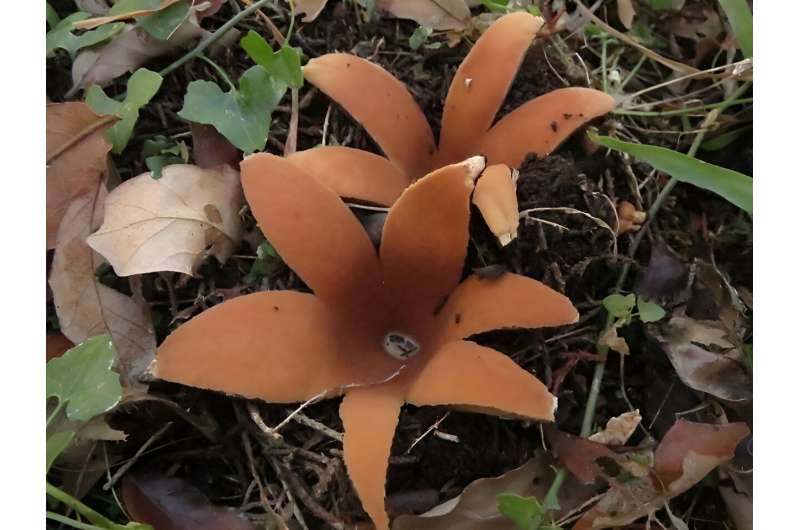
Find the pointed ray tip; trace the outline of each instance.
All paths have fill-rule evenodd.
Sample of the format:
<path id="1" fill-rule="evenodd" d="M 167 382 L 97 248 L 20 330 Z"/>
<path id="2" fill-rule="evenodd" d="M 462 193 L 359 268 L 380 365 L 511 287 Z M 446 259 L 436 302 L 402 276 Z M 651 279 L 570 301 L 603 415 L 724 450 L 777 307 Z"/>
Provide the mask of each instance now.
<path id="1" fill-rule="evenodd" d="M 460 163 L 467 169 L 471 180 L 474 182 L 477 178 L 483 171 L 486 165 L 486 157 L 482 155 L 478 155 L 469 158 Z"/>

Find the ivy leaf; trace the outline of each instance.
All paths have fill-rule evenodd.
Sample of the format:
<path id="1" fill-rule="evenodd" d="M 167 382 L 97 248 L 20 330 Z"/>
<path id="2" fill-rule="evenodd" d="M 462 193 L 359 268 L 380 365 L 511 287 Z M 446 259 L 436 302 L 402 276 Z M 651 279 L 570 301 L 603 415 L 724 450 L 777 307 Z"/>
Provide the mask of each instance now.
<path id="1" fill-rule="evenodd" d="M 666 314 L 665 310 L 659 305 L 653 302 L 647 301 L 639 297 L 637 301 L 637 307 L 639 312 L 639 316 L 643 323 L 648 323 L 655 322 L 662 319 Z"/>
<path id="2" fill-rule="evenodd" d="M 181 24 L 188 18 L 190 10 L 189 2 L 184 1 L 180 1 L 169 6 L 162 10 L 141 19 L 138 25 L 156 39 L 164 41 L 168 40 Z"/>
<path id="3" fill-rule="evenodd" d="M 60 21 L 60 17 L 52 6 L 46 1 L 46 17 L 47 23 L 50 27 L 50 29 L 54 29 Z"/>
<path id="4" fill-rule="evenodd" d="M 157 179 L 161 178 L 162 170 L 165 166 L 176 164 L 185 164 L 188 160 L 188 151 L 184 142 L 176 143 L 162 135 L 158 135 L 152 139 L 149 139 L 144 142 L 142 150 L 142 155 L 145 160 L 146 165 L 152 174 L 152 178 Z"/>
<path id="5" fill-rule="evenodd" d="M 94 85 L 87 90 L 86 103 L 99 115 L 113 115 L 122 119 L 108 130 L 107 137 L 113 146 L 113 153 L 120 154 L 128 144 L 139 116 L 139 110 L 150 101 L 160 88 L 163 79 L 159 74 L 141 67 L 128 79 L 126 98 L 121 102 L 107 96 L 101 87 Z"/>
<path id="6" fill-rule="evenodd" d="M 118 374 L 111 369 L 116 355 L 109 335 L 100 335 L 89 339 L 64 353 L 61 357 L 50 360 L 46 366 L 46 398 L 57 397 L 60 406 L 66 406 L 66 416 L 73 421 L 85 421 L 112 408 L 120 401 L 122 391 Z"/>
<path id="7" fill-rule="evenodd" d="M 67 51 L 73 60 L 78 50 L 97 44 L 106 40 L 124 28 L 124 23 L 120 22 L 105 25 L 93 30 L 84 32 L 79 35 L 73 34 L 74 24 L 89 17 L 89 13 L 77 12 L 58 22 L 53 29 L 46 34 L 46 57 L 53 57 L 55 49 L 63 49 Z M 48 21 L 52 23 L 58 18 L 53 19 L 48 9 Z"/>
<path id="8" fill-rule="evenodd" d="M 248 154 L 265 147 L 271 120 L 271 114 L 286 91 L 286 84 L 270 75 L 263 67 L 257 65 L 246 71 L 240 79 L 238 89 L 234 87 L 224 93 L 216 83 L 208 81 L 194 81 L 189 84 L 183 107 L 178 114 L 183 119 L 197 123 L 212 125 L 235 146 Z"/>
<path id="9" fill-rule="evenodd" d="M 249 272 L 242 280 L 247 284 L 251 284 L 256 282 L 262 278 L 270 275 L 277 271 L 283 263 L 282 259 L 271 245 L 267 241 L 263 241 L 258 247 L 256 253 L 256 258 Z"/>
<path id="10" fill-rule="evenodd" d="M 303 84 L 300 55 L 296 49 L 285 45 L 275 53 L 268 43 L 257 33 L 251 30 L 246 36 L 241 39 L 240 44 L 252 60 L 263 68 L 269 73 L 293 88 L 300 88 Z"/>
<path id="11" fill-rule="evenodd" d="M 412 34 L 409 39 L 409 44 L 412 50 L 416 50 L 425 43 L 434 30 L 430 27 L 422 26 L 418 26 Z"/>
<path id="12" fill-rule="evenodd" d="M 46 445 L 46 471 L 48 472 L 57 458 L 69 445 L 76 433 L 72 431 L 63 431 L 53 434 L 47 438 Z"/>
<path id="13" fill-rule="evenodd" d="M 612 316 L 616 318 L 627 318 L 630 314 L 636 302 L 636 298 L 634 294 L 625 295 L 615 294 L 611 294 L 602 300 L 603 305 Z"/>

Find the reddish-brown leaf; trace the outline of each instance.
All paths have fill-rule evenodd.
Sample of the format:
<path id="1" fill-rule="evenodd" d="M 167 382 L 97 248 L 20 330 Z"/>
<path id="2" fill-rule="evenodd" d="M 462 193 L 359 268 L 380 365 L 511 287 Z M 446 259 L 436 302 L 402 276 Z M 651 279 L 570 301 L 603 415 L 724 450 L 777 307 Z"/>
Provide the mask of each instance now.
<path id="1" fill-rule="evenodd" d="M 183 479 L 158 476 L 145 476 L 127 475 L 122 484 L 122 497 L 126 508 L 132 519 L 152 525 L 155 530 L 255 530 L 254 526 L 243 516 L 233 509 L 213 505 L 203 493 Z"/>

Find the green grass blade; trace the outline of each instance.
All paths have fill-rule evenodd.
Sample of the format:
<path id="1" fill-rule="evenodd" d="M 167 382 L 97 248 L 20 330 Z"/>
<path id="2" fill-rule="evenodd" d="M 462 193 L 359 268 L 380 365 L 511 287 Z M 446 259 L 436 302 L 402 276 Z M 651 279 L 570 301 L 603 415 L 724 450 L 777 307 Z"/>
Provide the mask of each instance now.
<path id="1" fill-rule="evenodd" d="M 753 57 L 753 18 L 747 0 L 718 0 L 725 13 L 730 23 L 735 35 L 740 48 L 747 59 Z"/>
<path id="2" fill-rule="evenodd" d="M 741 173 L 705 162 L 666 148 L 654 146 L 631 143 L 608 137 L 591 134 L 590 139 L 608 148 L 624 152 L 668 174 L 679 181 L 692 184 L 715 193 L 752 215 L 752 178 Z"/>

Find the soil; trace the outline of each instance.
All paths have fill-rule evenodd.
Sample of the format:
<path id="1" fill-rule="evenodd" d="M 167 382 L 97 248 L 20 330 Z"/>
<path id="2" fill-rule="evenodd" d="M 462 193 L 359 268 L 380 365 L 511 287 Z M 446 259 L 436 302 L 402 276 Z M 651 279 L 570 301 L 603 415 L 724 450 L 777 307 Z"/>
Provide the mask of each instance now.
<path id="1" fill-rule="evenodd" d="M 582 130 L 548 158 L 527 160 L 520 169 L 518 197 L 521 210 L 534 210 L 511 245 L 500 249 L 478 215 L 473 216 L 466 273 L 492 265 L 533 277 L 568 295 L 583 316 L 577 325 L 557 330 L 489 332 L 475 340 L 506 353 L 549 385 L 571 351 L 593 351 L 604 320 L 599 301 L 612 291 L 622 266 L 628 262 L 632 272 L 624 289 L 636 289 L 655 244 L 666 245 L 686 264 L 698 257 L 713 262 L 735 285 L 752 291 L 752 229 L 749 219 L 721 199 L 689 186 L 678 186 L 632 260 L 626 256 L 634 234 L 622 234 L 614 244 L 615 205 L 623 199 L 646 209 L 663 181 L 652 181 L 640 190 L 633 185 L 624 159 L 590 147 Z M 191 424 L 162 403 L 141 401 L 115 414 L 110 423 L 130 434 L 128 442 L 114 449 L 121 458 L 129 458 L 167 422 L 174 422 L 150 450 L 136 460 L 133 471 L 167 473 L 190 480 L 216 502 L 237 507 L 258 497 L 244 497 L 252 478 L 242 436 L 254 428 L 241 399 L 162 382 L 153 382 L 149 393 L 174 401 L 197 423 Z M 527 461 L 542 444 L 538 426 L 451 410 L 437 429 L 457 438 L 457 442 L 430 434 L 417 440 L 449 411 L 436 407 L 408 407 L 403 411 L 393 446 L 387 488 L 391 512 L 420 512 L 453 497 L 475 479 L 499 475 Z M 436 131 L 449 81 L 471 44 L 465 38 L 455 47 L 409 49 L 409 37 L 416 27 L 413 22 L 379 17 L 364 23 L 354 2 L 332 2 L 314 23 L 301 24 L 293 42 L 308 58 L 336 50 L 353 52 L 376 61 L 407 84 Z M 249 235 L 225 266 L 207 259 L 195 279 L 170 273 L 143 276 L 144 297 L 150 304 L 159 342 L 177 325 L 205 309 L 235 295 L 267 288 L 306 289 L 285 266 L 254 284 L 245 283 L 260 236 L 251 217 L 245 222 Z M 678 412 L 694 409 L 703 398 L 682 384 L 667 359 L 640 324 L 627 327 L 623 333 L 634 354 L 626 358 L 624 387 L 628 400 L 641 411 L 650 435 L 659 440 Z M 300 423 L 289 422 L 282 432 L 286 446 L 301 449 L 283 460 L 320 508 L 345 522 L 363 519 L 359 501 L 341 468 L 339 443 Z M 113 159 L 121 180 L 147 171 L 140 154 L 143 141 L 154 135 L 186 134 L 189 126 L 177 116 L 187 84 L 194 79 L 214 79 L 214 72 L 198 60 L 170 74 L 152 104 L 143 109 L 135 137 L 123 155 Z M 562 63 L 552 43 L 546 40 L 530 49 L 500 115 L 533 97 L 564 86 L 562 79 L 580 85 L 583 74 Z M 559 386 L 557 426 L 567 432 L 578 433 L 595 363 L 580 361 Z M 695 506 L 691 528 L 722 528 L 726 510 L 715 488 L 699 486 L 678 498 L 671 506 L 676 513 Z M 329 100 L 312 89 L 303 88 L 298 142 L 300 150 L 319 145 Z M 594 421 L 598 425 L 629 409 L 621 393 L 620 356 L 610 355 Z M 334 105 L 330 112 L 328 136 L 342 144 L 380 152 L 360 126 Z M 733 147 L 714 154 L 714 162 L 752 174 L 752 139 L 744 137 Z M 61 56 L 47 64 L 47 97 L 61 102 L 70 86 L 69 61 Z M 341 433 L 337 400 L 308 406 L 303 413 Z M 289 108 L 276 110 L 267 149 L 281 153 L 288 126 Z M 233 79 L 250 65 L 242 52 L 233 46 L 215 58 Z M 282 405 L 259 404 L 260 411 L 267 425 L 279 424 L 293 408 Z M 127 292 L 129 282 L 116 277 L 110 269 L 98 271 L 103 282 Z M 264 458 L 265 447 L 255 447 L 255 460 L 271 482 L 279 483 Z M 330 528 L 308 505 L 300 503 L 310 528 Z M 203 26 L 218 27 L 232 15 L 228 3 Z M 267 11 L 284 34 L 289 22 L 285 11 Z M 605 133 L 616 126 L 613 115 L 591 124 Z M 581 49 L 578 40 L 567 41 L 580 50 L 591 69 L 599 59 Z M 630 168 L 641 183 L 650 169 L 635 162 Z M 265 28 L 254 18 L 239 29 L 253 28 L 267 36 Z M 158 59 L 147 67 L 155 70 L 175 60 L 175 56 Z M 104 495 L 97 485 L 88 498 Z M 631 442 L 645 440 L 641 430 Z M 334 476 L 325 488 L 326 474 Z M 190 135 L 180 137 L 191 146 Z M 52 305 L 47 314 L 55 322 Z M 119 83 L 108 92 L 120 91 Z"/>

